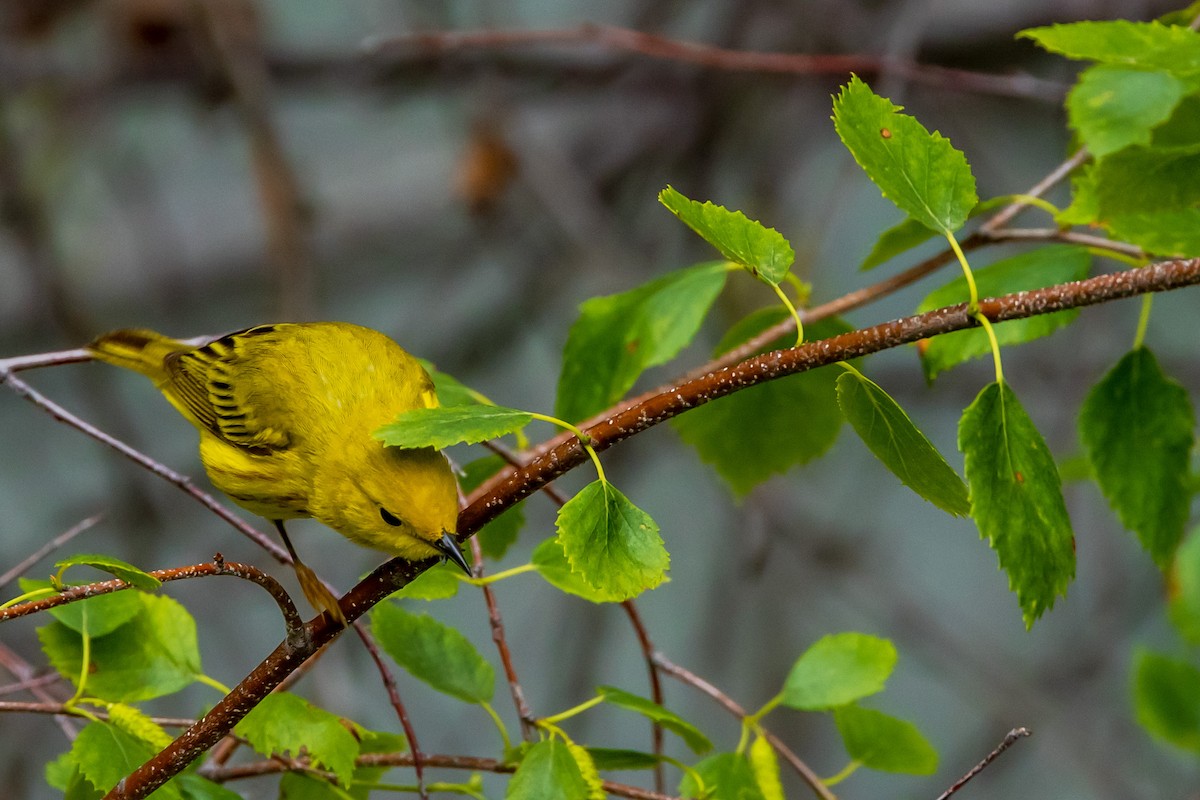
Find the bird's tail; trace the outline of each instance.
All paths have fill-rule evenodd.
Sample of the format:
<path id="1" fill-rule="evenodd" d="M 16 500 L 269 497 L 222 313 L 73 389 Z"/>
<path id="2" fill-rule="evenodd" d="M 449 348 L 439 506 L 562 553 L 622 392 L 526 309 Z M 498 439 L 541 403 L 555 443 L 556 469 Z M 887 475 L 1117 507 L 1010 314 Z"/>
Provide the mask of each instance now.
<path id="1" fill-rule="evenodd" d="M 163 361 L 169 354 L 188 348 L 185 344 L 148 329 L 121 329 L 100 336 L 87 346 L 96 358 L 110 364 L 139 372 L 149 377 L 157 383 L 168 377 Z"/>

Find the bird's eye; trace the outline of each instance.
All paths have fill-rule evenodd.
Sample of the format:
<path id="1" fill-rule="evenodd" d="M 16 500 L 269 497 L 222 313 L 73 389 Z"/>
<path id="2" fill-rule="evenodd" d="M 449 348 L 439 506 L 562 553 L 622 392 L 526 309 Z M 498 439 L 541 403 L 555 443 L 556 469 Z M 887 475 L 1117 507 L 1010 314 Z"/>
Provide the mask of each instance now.
<path id="1" fill-rule="evenodd" d="M 404 523 L 398 518 L 386 509 L 381 507 L 380 510 L 380 515 L 383 521 L 389 525 L 397 527 L 401 526 Z"/>

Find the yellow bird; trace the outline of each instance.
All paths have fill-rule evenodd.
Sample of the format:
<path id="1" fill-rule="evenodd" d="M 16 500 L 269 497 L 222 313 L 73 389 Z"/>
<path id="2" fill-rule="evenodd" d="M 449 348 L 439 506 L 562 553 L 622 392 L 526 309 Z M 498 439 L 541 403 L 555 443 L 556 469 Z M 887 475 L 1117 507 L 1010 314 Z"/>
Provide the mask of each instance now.
<path id="1" fill-rule="evenodd" d="M 374 330 L 342 322 L 261 325 L 230 334 L 197 348 L 146 329 L 123 329 L 101 336 L 88 346 L 97 359 L 147 375 L 179 412 L 200 430 L 200 458 L 213 484 L 241 506 L 274 522 L 290 554 L 302 589 L 312 605 L 344 624 L 345 618 L 334 596 L 297 555 L 282 525 L 285 519 L 312 517 L 360 545 L 411 560 L 445 556 L 470 574 L 470 569 L 454 537 L 458 509 L 457 485 L 446 458 L 436 450 L 384 447 L 371 433 L 403 411 L 438 406 L 433 383 L 421 364 L 389 338 Z"/>

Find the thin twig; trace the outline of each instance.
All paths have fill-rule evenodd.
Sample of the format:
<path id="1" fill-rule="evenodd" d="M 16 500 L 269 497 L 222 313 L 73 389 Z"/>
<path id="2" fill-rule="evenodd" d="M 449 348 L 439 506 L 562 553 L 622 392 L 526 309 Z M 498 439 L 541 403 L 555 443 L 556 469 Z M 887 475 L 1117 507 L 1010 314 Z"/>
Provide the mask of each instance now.
<path id="1" fill-rule="evenodd" d="M 0 713 L 26 713 L 64 715 L 74 715 L 78 714 L 75 708 L 64 703 L 44 702 L 40 703 L 11 701 L 0 701 Z M 151 721 L 163 727 L 176 727 L 185 728 L 194 723 L 195 719 L 170 717 L 149 717 Z M 88 715 L 104 720 L 109 719 L 109 713 L 101 709 L 89 709 Z"/>
<path id="2" fill-rule="evenodd" d="M 515 763 L 489 758 L 453 755 L 424 754 L 423 759 L 428 767 L 508 774 L 516 771 Z M 262 760 L 256 762 L 213 770 L 205 770 L 204 777 L 220 783 L 246 778 L 279 773 L 287 770 L 286 766 L 274 760 Z M 411 753 L 376 753 L 359 755 L 355 761 L 356 767 L 412 767 L 413 758 Z M 676 796 L 668 795 L 610 781 L 602 781 L 602 787 L 607 794 L 637 800 L 681 800 Z M 304 771 L 314 774 L 324 774 L 308 769 Z"/>
<path id="3" fill-rule="evenodd" d="M 7 384 L 20 396 L 26 399 L 55 419 L 72 427 L 107 446 L 156 475 L 179 488 L 253 541 L 281 563 L 291 564 L 288 554 L 267 535 L 251 526 L 194 484 L 192 480 L 83 420 L 43 395 L 14 374 L 16 370 L 28 368 L 35 357 L 28 357 L 20 367 L 12 366 L 19 359 L 8 359 L 0 363 L 0 384 Z M 66 360 L 60 360 L 56 363 L 71 363 Z M 67 351 L 68 356 L 79 351 Z M 36 366 L 46 365 L 39 362 Z"/>
<path id="4" fill-rule="evenodd" d="M 584 24 L 574 28 L 550 30 L 512 30 L 448 31 L 376 37 L 364 41 L 363 48 L 372 55 L 394 61 L 406 52 L 425 60 L 464 50 L 473 51 L 532 46 L 588 44 L 650 58 L 733 72 L 800 75 L 833 75 L 889 73 L 916 82 L 951 90 L 1061 102 L 1066 92 L 1066 86 L 1027 75 L 997 75 L 923 64 L 871 54 L 815 54 L 745 51 L 680 40 L 611 25 Z"/>
<path id="5" fill-rule="evenodd" d="M 0 686 L 0 696 L 24 692 L 28 692 L 58 683 L 64 679 L 56 672 L 52 672 L 39 676 L 33 677 L 10 684 Z"/>
<path id="6" fill-rule="evenodd" d="M 0 665 L 9 671 L 35 697 L 44 702 L 51 703 L 60 702 L 52 696 L 38 680 L 33 666 L 14 651 L 0 641 Z M 73 740 L 77 732 L 77 728 L 71 718 L 66 715 L 55 715 L 55 721 L 69 741 Z"/>
<path id="7" fill-rule="evenodd" d="M 276 579 L 254 566 L 235 562 L 226 562 L 218 553 L 212 562 L 174 568 L 155 570 L 146 573 L 163 582 L 220 575 L 234 576 L 254 583 L 265 589 L 272 597 L 280 608 L 291 644 L 298 647 L 304 647 L 305 628 L 294 602 Z M 23 602 L 0 610 L 0 623 L 100 595 L 132 588 L 132 584 L 120 579 L 102 581 L 68 587 L 56 594 L 42 598 Z"/>
<path id="8" fill-rule="evenodd" d="M 4 587 L 15 578 L 22 575 L 29 569 L 48 554 L 61 547 L 80 534 L 89 529 L 103 519 L 103 513 L 99 513 L 86 518 L 46 543 L 28 557 L 5 573 L 0 576 L 0 588 Z"/>
<path id="9" fill-rule="evenodd" d="M 1023 727 L 1019 727 L 1010 731 L 999 745 L 963 776 L 938 797 L 937 800 L 945 800 L 954 794 L 990 764 L 1005 751 L 1020 739 L 1031 735 L 1031 731 Z"/>
<path id="10" fill-rule="evenodd" d="M 361 621 L 354 621 L 353 627 L 376 666 L 384 684 L 385 690 L 404 731 L 411 752 L 418 796 L 423 800 L 427 800 L 428 795 L 424 778 L 425 761 L 406 707 L 399 694 L 399 689 L 392 672 L 384 660 L 376 642 Z"/>
<path id="11" fill-rule="evenodd" d="M 1056 167 L 1024 194 L 1028 197 L 1041 197 L 1052 188 L 1089 160 L 1091 155 L 1085 148 L 1081 148 Z M 1030 206 L 1027 200 L 1021 199 L 1003 208 L 980 226 L 980 232 L 986 235 L 995 233 L 1005 226 L 1018 214 Z"/>
<path id="12" fill-rule="evenodd" d="M 688 670 L 670 661 L 660 652 L 654 652 L 654 663 L 663 671 L 708 696 L 741 721 L 747 716 L 746 710 L 712 684 Z M 836 800 L 836 797 L 813 770 L 771 732 L 760 726 L 763 735 L 773 747 L 821 800 Z"/>
<path id="13" fill-rule="evenodd" d="M 492 638 L 497 649 L 521 727 L 523 741 L 534 742 L 536 728 L 534 715 L 526 700 L 507 641 L 502 617 L 492 587 L 488 584 L 482 584 L 480 588 L 484 596 Z M 482 549 L 476 536 L 470 539 L 475 577 L 483 577 L 484 565 Z"/>
<path id="14" fill-rule="evenodd" d="M 627 615 L 634 629 L 647 666 L 652 698 L 655 703 L 664 706 L 664 696 L 659 671 L 654 659 L 655 649 L 635 603 L 633 600 L 626 600 L 621 604 Z M 652 725 L 652 751 L 657 757 L 663 754 L 664 739 L 663 727 L 655 721 Z M 665 776 L 661 759 L 655 766 L 655 785 L 657 791 L 664 792 Z"/>

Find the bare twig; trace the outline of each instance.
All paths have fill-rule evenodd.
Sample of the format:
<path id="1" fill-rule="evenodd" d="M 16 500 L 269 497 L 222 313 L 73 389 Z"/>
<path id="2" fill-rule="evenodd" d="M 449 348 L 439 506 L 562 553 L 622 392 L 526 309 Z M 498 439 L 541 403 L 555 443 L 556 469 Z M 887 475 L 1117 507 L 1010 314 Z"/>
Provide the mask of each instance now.
<path id="1" fill-rule="evenodd" d="M 813 54 L 743 51 L 675 39 L 616 26 L 585 24 L 575 28 L 551 30 L 477 31 L 449 31 L 378 37 L 367 40 L 362 47 L 376 56 L 395 61 L 406 53 L 423 60 L 458 52 L 552 45 L 591 45 L 659 60 L 687 63 L 706 68 L 725 71 L 799 75 L 833 75 L 889 73 L 913 81 L 952 90 L 1036 99 L 1051 102 L 1061 102 L 1066 92 L 1066 86 L 1025 75 L 1004 76 L 922 64 L 870 54 Z"/>
<path id="2" fill-rule="evenodd" d="M 4 587 L 15 578 L 22 575 L 35 564 L 50 553 L 59 548 L 103 519 L 104 514 L 100 513 L 86 518 L 46 543 L 24 560 L 0 576 L 0 588 Z"/>
<path id="3" fill-rule="evenodd" d="M 59 702 L 37 678 L 34 668 L 18 654 L 0 642 L 0 665 L 6 669 L 35 697 L 43 702 L 52 703 Z M 56 715 L 54 719 L 68 740 L 73 740 L 78 729 L 67 715 Z"/>
<path id="4" fill-rule="evenodd" d="M 493 641 L 497 649 L 510 691 L 511 696 L 521 724 L 522 738 L 526 741 L 533 741 L 536 729 L 534 715 L 525 698 L 515 667 L 505 633 L 504 625 L 497 601 L 490 585 L 485 584 L 480 587 L 484 597 Z M 475 577 L 483 577 L 483 559 L 482 550 L 477 536 L 470 539 Z"/>
<path id="5" fill-rule="evenodd" d="M 454 755 L 425 754 L 421 757 L 429 767 L 505 774 L 515 772 L 516 764 L 496 759 Z M 274 760 L 264 760 L 205 772 L 205 778 L 222 783 L 240 779 L 284 772 L 288 767 Z M 632 800 L 679 800 L 681 798 L 610 781 L 602 781 L 603 789 L 607 794 Z M 411 753 L 377 753 L 360 755 L 354 763 L 360 767 L 402 767 L 413 766 L 413 757 Z M 310 768 L 307 772 L 314 773 Z"/>
<path id="6" fill-rule="evenodd" d="M 653 702 L 664 706 L 664 697 L 658 668 L 654 656 L 656 652 L 634 600 L 626 600 L 621 604 L 633 627 L 646 662 Z M 663 727 L 655 721 L 652 725 L 652 752 L 660 757 L 663 752 L 664 738 Z M 656 790 L 660 792 L 664 791 L 665 777 L 662 762 L 655 764 L 655 780 Z"/>
<path id="7" fill-rule="evenodd" d="M 0 701 L 0 713 L 26 713 L 64 715 L 74 715 L 78 713 L 74 708 L 63 703 L 46 702 L 40 703 L 28 702 Z M 151 721 L 161 726 L 168 727 L 186 727 L 194 723 L 195 719 L 168 717 L 150 717 Z M 109 713 L 101 709 L 89 709 L 87 714 L 106 721 L 109 717 Z"/>
<path id="8" fill-rule="evenodd" d="M 953 795 L 1016 742 L 1020 739 L 1031 735 L 1031 731 L 1023 727 L 1019 727 L 1010 731 L 998 746 L 986 756 L 976 765 L 938 797 L 937 800 L 945 800 Z"/>
<path id="9" fill-rule="evenodd" d="M 379 650 L 379 646 L 361 621 L 355 620 L 354 630 L 375 663 L 375 667 L 383 681 L 383 686 L 400 722 L 400 727 L 404 729 L 404 736 L 408 741 L 408 748 L 412 754 L 412 767 L 417 779 L 417 796 L 424 800 L 430 795 L 425 788 L 425 758 L 421 750 L 421 744 L 417 740 L 417 733 L 408 714 L 408 709 L 400 698 L 400 687 L 396 685 L 396 678 L 392 673 Z"/>
<path id="10" fill-rule="evenodd" d="M 218 553 L 212 562 L 181 567 L 149 571 L 148 574 L 163 582 L 220 575 L 234 576 L 254 583 L 265 589 L 277 603 L 283 616 L 290 643 L 294 646 L 305 647 L 304 637 L 306 632 L 301 618 L 293 601 L 278 581 L 255 566 L 234 562 L 226 562 Z M 120 579 L 113 579 L 68 587 L 59 593 L 39 599 L 27 601 L 0 610 L 0 623 L 96 596 L 132 588 L 132 584 Z"/>
<path id="11" fill-rule="evenodd" d="M 664 672 L 707 695 L 740 720 L 747 716 L 746 710 L 712 684 L 666 658 L 661 652 L 655 652 L 654 663 Z M 762 728 L 763 734 L 771 745 L 816 794 L 821 800 L 836 800 L 836 797 L 814 771 L 770 731 Z"/>

